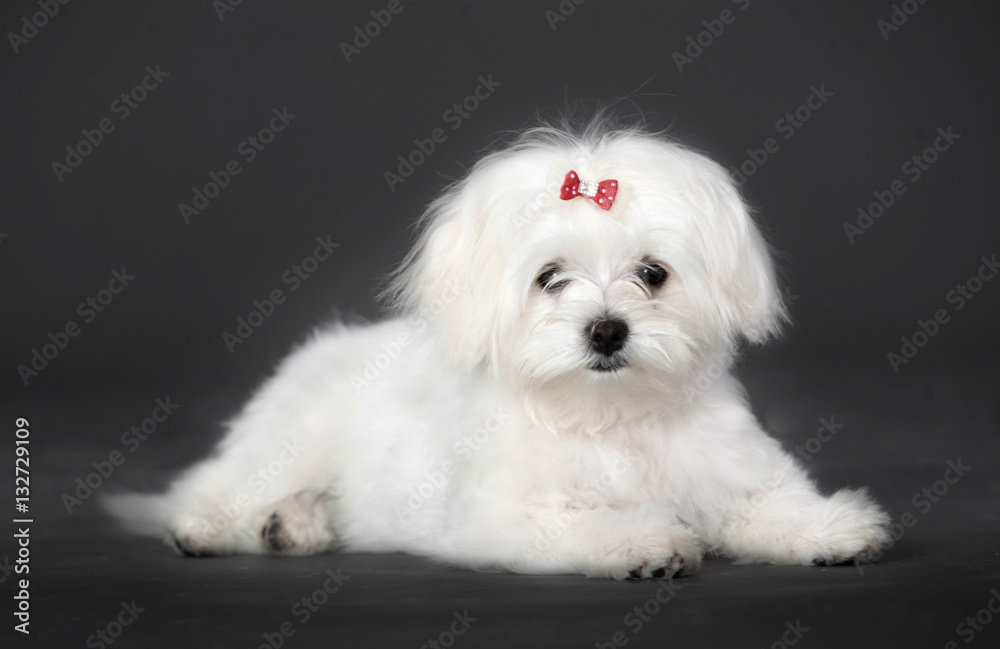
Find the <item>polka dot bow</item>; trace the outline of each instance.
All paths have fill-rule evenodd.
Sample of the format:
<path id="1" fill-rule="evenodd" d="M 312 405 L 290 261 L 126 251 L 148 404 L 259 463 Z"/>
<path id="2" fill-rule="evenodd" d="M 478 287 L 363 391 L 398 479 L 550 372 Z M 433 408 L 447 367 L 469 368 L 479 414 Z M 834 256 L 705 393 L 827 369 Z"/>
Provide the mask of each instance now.
<path id="1" fill-rule="evenodd" d="M 612 209 L 618 192 L 618 181 L 613 179 L 596 182 L 592 181 L 581 180 L 576 172 L 572 170 L 566 174 L 559 197 L 563 200 L 570 200 L 579 196 L 589 197 L 603 210 L 608 211 Z"/>

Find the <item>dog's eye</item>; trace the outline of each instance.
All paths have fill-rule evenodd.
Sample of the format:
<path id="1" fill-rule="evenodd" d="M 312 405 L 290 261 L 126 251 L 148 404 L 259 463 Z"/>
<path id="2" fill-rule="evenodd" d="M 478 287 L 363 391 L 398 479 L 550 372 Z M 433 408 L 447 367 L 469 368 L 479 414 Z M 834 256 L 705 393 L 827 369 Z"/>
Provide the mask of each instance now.
<path id="1" fill-rule="evenodd" d="M 639 272 L 640 279 L 647 287 L 654 288 L 660 287 L 666 280 L 669 275 L 668 271 L 658 264 L 646 262 L 640 267 Z"/>
<path id="2" fill-rule="evenodd" d="M 563 289 L 569 283 L 568 279 L 555 280 L 556 276 L 563 271 L 560 266 L 549 266 L 537 277 L 536 282 L 543 291 L 550 293 L 557 293 Z"/>

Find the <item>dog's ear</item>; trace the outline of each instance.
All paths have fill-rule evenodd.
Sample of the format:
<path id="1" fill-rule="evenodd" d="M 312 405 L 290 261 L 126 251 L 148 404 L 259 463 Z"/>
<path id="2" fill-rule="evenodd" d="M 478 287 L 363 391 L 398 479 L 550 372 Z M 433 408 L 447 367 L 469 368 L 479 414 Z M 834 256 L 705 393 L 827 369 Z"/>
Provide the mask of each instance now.
<path id="1" fill-rule="evenodd" d="M 752 342 L 761 342 L 778 333 L 787 316 L 778 284 L 774 262 L 768 246 L 738 190 L 726 172 L 713 163 L 714 169 L 709 173 L 711 214 L 706 220 L 709 226 L 702 236 L 707 249 L 706 262 L 709 266 L 710 286 L 719 315 L 731 334 L 740 335 Z"/>
<path id="2" fill-rule="evenodd" d="M 497 276 L 499 262 L 495 257 L 495 251 L 487 250 L 483 243 L 482 229 L 485 225 L 485 215 L 478 213 L 485 208 L 475 196 L 469 182 L 461 182 L 452 187 L 430 205 L 420 222 L 421 233 L 414 247 L 392 278 L 387 294 L 399 311 L 411 320 L 418 332 L 432 327 L 439 335 L 455 361 L 465 367 L 471 367 L 486 359 L 493 330 L 491 326 L 498 304 L 490 296 L 500 281 Z"/>

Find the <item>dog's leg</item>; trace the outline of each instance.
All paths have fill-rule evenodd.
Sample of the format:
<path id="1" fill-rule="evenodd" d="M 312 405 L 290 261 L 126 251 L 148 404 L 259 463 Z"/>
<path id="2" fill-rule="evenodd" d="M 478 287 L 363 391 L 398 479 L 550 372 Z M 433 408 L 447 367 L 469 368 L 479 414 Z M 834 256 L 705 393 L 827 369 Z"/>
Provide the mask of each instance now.
<path id="1" fill-rule="evenodd" d="M 339 502 L 333 496 L 340 469 L 339 460 L 345 456 L 338 404 L 346 400 L 345 391 L 351 389 L 346 376 L 337 382 L 329 374 L 341 351 L 334 338 L 316 338 L 289 358 L 229 425 L 229 430 L 212 457 L 192 468 L 175 482 L 166 496 L 169 504 L 168 530 L 172 544 L 183 554 L 199 556 L 229 554 L 309 554 L 328 550 L 337 542 L 332 523 Z"/>
<path id="2" fill-rule="evenodd" d="M 330 498 L 326 493 L 305 490 L 286 497 L 276 502 L 242 508 L 234 504 L 214 506 L 215 512 L 198 511 L 197 507 L 182 507 L 170 522 L 168 532 L 172 543 L 178 552 L 186 556 L 216 556 L 234 554 L 251 554 L 304 555 L 325 552 L 336 547 L 337 537 L 329 519 Z"/>
<path id="3" fill-rule="evenodd" d="M 229 447 L 226 452 L 195 467 L 177 481 L 167 496 L 169 513 L 167 526 L 168 542 L 185 556 L 210 556 L 240 554 L 309 554 L 330 550 L 337 540 L 330 521 L 336 501 L 332 496 L 332 486 L 324 476 L 316 475 L 305 466 L 272 462 L 269 474 L 265 464 L 257 460 L 254 448 L 247 454 L 247 445 Z"/>
<path id="4" fill-rule="evenodd" d="M 264 509 L 263 512 L 271 511 L 260 531 L 261 543 L 265 550 L 273 554 L 294 555 L 304 555 L 324 552 L 334 548 L 337 542 L 337 536 L 329 521 L 328 512 L 328 503 L 329 497 L 325 494 L 312 491 L 303 491 L 292 495 Z"/>
<path id="5" fill-rule="evenodd" d="M 640 506 L 624 509 L 603 508 L 583 509 L 533 507 L 525 518 L 516 523 L 493 528 L 488 539 L 482 538 L 473 542 L 499 559 L 499 567 L 517 572 L 533 574 L 581 574 L 591 577 L 622 579 L 653 578 L 669 578 L 691 574 L 701 566 L 702 550 L 693 532 L 669 517 L 660 509 L 647 506 Z"/>
<path id="6" fill-rule="evenodd" d="M 822 496 L 804 473 L 797 468 L 789 472 L 779 472 L 774 479 L 739 500 L 736 508 L 727 518 L 722 530 L 720 552 L 742 563 L 766 563 L 812 565 L 830 565 L 871 560 L 891 540 L 888 532 L 889 516 L 863 491 L 843 489 L 828 497 Z"/>
<path id="7" fill-rule="evenodd" d="M 262 552 L 259 537 L 253 530 L 249 520 L 254 503 L 251 496 L 240 481 L 238 469 L 229 458 L 217 457 L 205 461 L 192 468 L 175 483 L 165 497 L 168 503 L 167 541 L 180 553 L 186 556 L 213 556 Z"/>

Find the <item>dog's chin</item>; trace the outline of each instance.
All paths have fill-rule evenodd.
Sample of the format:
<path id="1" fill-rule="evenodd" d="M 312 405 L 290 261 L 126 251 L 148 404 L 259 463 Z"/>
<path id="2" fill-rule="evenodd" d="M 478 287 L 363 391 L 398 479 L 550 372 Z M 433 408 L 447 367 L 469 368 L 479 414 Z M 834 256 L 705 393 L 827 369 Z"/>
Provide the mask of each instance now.
<path id="1" fill-rule="evenodd" d="M 629 365 L 627 361 L 623 359 L 610 358 L 606 358 L 594 362 L 588 366 L 588 370 L 601 374 L 609 375 L 621 373 L 628 369 Z"/>
<path id="2" fill-rule="evenodd" d="M 564 367 L 560 372 L 547 375 L 540 381 L 538 376 L 529 384 L 522 384 L 520 390 L 530 417 L 541 426 L 557 433 L 569 432 L 594 435 L 621 425 L 628 421 L 650 416 L 654 410 L 663 406 L 664 399 L 660 398 L 663 382 L 654 375 L 649 375 L 639 361 L 625 357 L 595 358 L 580 358 L 575 367 Z"/>

